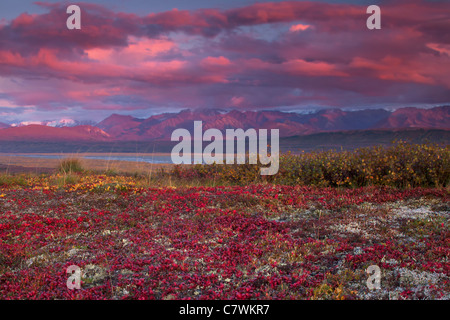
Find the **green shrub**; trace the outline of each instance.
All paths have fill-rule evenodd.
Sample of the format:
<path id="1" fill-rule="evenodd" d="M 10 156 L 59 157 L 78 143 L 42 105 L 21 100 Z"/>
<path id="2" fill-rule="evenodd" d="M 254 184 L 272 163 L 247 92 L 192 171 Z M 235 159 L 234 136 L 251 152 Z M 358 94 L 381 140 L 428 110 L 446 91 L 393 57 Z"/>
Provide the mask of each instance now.
<path id="1" fill-rule="evenodd" d="M 218 183 L 246 184 L 266 181 L 273 183 L 291 185 L 305 185 L 339 187 L 358 187 L 372 185 L 377 185 L 399 187 L 448 187 L 450 180 L 450 148 L 429 144 L 411 144 L 399 141 L 389 147 L 377 146 L 357 149 L 353 151 L 321 151 L 305 153 L 296 155 L 289 153 L 280 155 L 279 172 L 272 176 L 260 176 L 260 165 L 252 165 L 248 164 L 240 165 L 235 164 L 179 166 L 175 166 L 171 173 L 174 177 L 182 179 L 200 179 L 209 180 L 213 179 Z"/>

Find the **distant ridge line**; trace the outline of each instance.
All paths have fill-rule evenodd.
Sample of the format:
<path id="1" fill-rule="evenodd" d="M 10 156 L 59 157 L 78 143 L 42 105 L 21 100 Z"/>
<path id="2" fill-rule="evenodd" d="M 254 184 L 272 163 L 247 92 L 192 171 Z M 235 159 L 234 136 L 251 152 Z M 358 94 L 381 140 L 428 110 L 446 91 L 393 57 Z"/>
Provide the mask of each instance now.
<path id="1" fill-rule="evenodd" d="M 75 141 L 154 141 L 159 140 L 170 141 L 172 132 L 176 129 L 183 128 L 193 132 L 193 123 L 197 120 L 203 121 L 203 130 L 214 128 L 221 130 L 241 128 L 245 130 L 250 128 L 259 129 L 279 129 L 280 137 L 303 136 L 319 133 L 364 130 L 407 130 L 421 128 L 430 129 L 450 130 L 450 106 L 441 106 L 428 109 L 409 107 L 401 108 L 391 112 L 384 109 L 371 109 L 351 111 L 347 111 L 340 109 L 323 109 L 313 113 L 301 113 L 277 111 L 247 111 L 231 110 L 227 112 L 218 109 L 184 110 L 177 113 L 164 113 L 141 119 L 128 115 L 113 114 L 95 125 L 83 125 L 56 127 L 36 124 L 12 127 L 6 124 L 0 123 L 0 140 L 7 141 Z"/>

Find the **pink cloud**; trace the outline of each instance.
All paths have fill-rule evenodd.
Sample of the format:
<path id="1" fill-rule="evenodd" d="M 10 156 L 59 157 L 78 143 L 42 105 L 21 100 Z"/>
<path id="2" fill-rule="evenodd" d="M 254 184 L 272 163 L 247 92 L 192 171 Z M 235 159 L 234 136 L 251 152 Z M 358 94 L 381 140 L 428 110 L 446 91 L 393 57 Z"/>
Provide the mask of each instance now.
<path id="1" fill-rule="evenodd" d="M 12 23 L 12 27 L 15 28 L 30 26 L 35 20 L 37 16 L 36 14 L 32 15 L 31 15 L 27 13 L 24 13 L 20 15 L 15 19 L 14 19 Z"/>
<path id="2" fill-rule="evenodd" d="M 231 65 L 231 64 L 230 60 L 222 56 L 218 57 L 207 57 L 203 59 L 201 63 L 206 66 L 227 66 Z"/>
<path id="3" fill-rule="evenodd" d="M 20 54 L 11 52 L 12 51 L 0 51 L 0 65 L 8 66 L 10 67 L 25 66 L 25 60 Z"/>
<path id="4" fill-rule="evenodd" d="M 130 37 L 128 47 L 110 48 L 93 48 L 85 51 L 89 58 L 98 62 L 126 65 L 135 65 L 139 63 L 164 54 L 172 50 L 177 50 L 177 45 L 172 41 L 168 39 L 153 39 Z"/>
<path id="5" fill-rule="evenodd" d="M 235 96 L 233 97 L 232 97 L 230 101 L 230 105 L 234 107 L 238 107 L 242 105 L 245 101 L 245 98 L 243 97 L 239 97 Z"/>
<path id="6" fill-rule="evenodd" d="M 444 75 L 441 68 L 445 69 L 450 68 L 450 59 L 443 60 L 439 65 L 422 56 L 410 61 L 405 61 L 399 58 L 390 56 L 387 56 L 380 61 L 374 61 L 359 57 L 355 57 L 349 67 L 367 69 L 373 71 L 376 77 L 383 80 L 406 82 L 412 82 L 426 84 L 436 84 L 437 80 L 443 76 L 448 81 L 444 81 L 443 84 L 450 85 L 450 79 L 446 74 Z M 429 60 L 427 61 L 421 61 L 421 59 Z"/>
<path id="7" fill-rule="evenodd" d="M 433 50 L 437 51 L 438 52 L 443 55 L 446 55 L 450 57 L 450 44 L 436 43 L 428 43 L 427 46 Z"/>
<path id="8" fill-rule="evenodd" d="M 300 59 L 295 59 L 282 63 L 280 67 L 282 71 L 291 74 L 305 75 L 312 76 L 350 76 L 346 73 L 341 71 L 334 65 L 324 62 L 318 61 L 310 62 Z"/>
<path id="9" fill-rule="evenodd" d="M 311 27 L 310 25 L 298 24 L 291 26 L 289 30 L 292 32 L 303 31 L 304 31 Z"/>
<path id="10" fill-rule="evenodd" d="M 48 9 L 47 13 L 38 15 L 22 14 L 10 22 L 0 25 L 0 77 L 13 79 L 18 83 L 16 87 L 2 86 L 0 93 L 15 102 L 45 108 L 79 103 L 84 108 L 112 109 L 116 108 L 139 109 L 147 106 L 256 107 L 276 107 L 312 103 L 333 105 L 364 104 L 370 99 L 374 103 L 389 103 L 403 97 L 409 101 L 446 101 L 450 87 L 449 28 L 450 4 L 420 1 L 383 3 L 382 31 L 370 32 L 365 26 L 366 6 L 334 4 L 319 2 L 290 1 L 274 3 L 258 3 L 228 10 L 207 9 L 195 10 L 174 10 L 142 16 L 112 11 L 99 5 L 83 4 L 83 29 L 79 32 L 72 32 L 60 27 L 65 25 L 65 7 L 61 4 L 40 4 Z M 265 34 L 268 29 L 275 35 L 272 39 Z"/>

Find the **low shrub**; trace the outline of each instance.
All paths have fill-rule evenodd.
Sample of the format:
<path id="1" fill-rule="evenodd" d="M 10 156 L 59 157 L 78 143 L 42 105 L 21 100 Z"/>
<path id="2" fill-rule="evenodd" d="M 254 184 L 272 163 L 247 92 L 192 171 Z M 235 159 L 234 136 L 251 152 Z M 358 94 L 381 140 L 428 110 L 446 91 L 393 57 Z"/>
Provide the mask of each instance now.
<path id="1" fill-rule="evenodd" d="M 324 187 L 358 187 L 374 185 L 398 187 L 402 188 L 413 187 L 445 187 L 449 185 L 450 175 L 450 148 L 441 146 L 429 144 L 411 144 L 399 141 L 388 147 L 379 146 L 362 148 L 351 151 L 321 151 L 305 153 L 296 155 L 289 153 L 280 155 L 279 172 L 272 176 L 260 176 L 261 165 L 237 165 L 217 164 L 209 165 L 175 166 L 171 173 L 174 177 L 182 179 L 200 179 L 209 180 L 214 179 L 219 183 L 229 183 L 243 185 L 251 183 L 266 182 L 289 185 L 310 185 Z"/>

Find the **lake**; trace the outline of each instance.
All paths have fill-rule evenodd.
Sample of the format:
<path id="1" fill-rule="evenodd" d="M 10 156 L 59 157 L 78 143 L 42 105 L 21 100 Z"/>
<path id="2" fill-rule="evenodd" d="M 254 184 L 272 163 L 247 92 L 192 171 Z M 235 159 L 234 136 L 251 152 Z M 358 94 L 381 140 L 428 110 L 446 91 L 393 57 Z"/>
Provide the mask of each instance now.
<path id="1" fill-rule="evenodd" d="M 8 154 L 6 153 L 1 156 L 24 157 L 44 159 L 62 159 L 71 157 L 84 159 L 103 160 L 112 160 L 123 161 L 140 162 L 160 164 L 172 163 L 171 156 L 169 155 L 154 154 L 138 155 L 112 155 L 108 154 L 102 155 L 88 155 L 78 154 L 74 155 L 64 154 Z"/>

